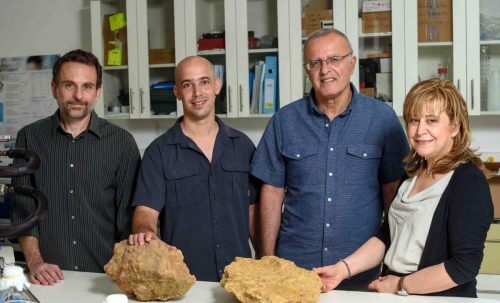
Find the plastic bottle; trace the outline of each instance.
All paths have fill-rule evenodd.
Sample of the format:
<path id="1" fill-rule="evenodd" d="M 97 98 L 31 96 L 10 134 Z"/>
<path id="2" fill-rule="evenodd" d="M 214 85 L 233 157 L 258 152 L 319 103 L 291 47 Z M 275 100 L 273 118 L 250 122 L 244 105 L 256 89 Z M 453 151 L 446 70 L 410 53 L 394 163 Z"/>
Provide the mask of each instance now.
<path id="1" fill-rule="evenodd" d="M 439 79 L 443 80 L 447 80 L 448 78 L 448 70 L 447 65 L 443 62 L 441 62 L 438 67 L 438 71 L 437 75 Z"/>

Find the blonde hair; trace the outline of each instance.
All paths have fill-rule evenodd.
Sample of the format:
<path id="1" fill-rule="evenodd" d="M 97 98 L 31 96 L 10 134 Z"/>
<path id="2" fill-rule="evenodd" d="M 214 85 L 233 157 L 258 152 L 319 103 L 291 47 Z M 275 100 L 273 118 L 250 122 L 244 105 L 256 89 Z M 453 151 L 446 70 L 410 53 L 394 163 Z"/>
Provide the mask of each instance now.
<path id="1" fill-rule="evenodd" d="M 405 98 L 403 109 L 403 115 L 407 131 L 409 123 L 413 117 L 419 117 L 424 108 L 435 110 L 439 110 L 438 114 L 441 112 L 445 112 L 449 118 L 450 124 L 457 128 L 458 132 L 453 139 L 453 144 L 449 153 L 436 161 L 432 167 L 428 167 L 427 161 L 416 153 L 412 146 L 409 154 L 404 158 L 405 168 L 409 176 L 413 176 L 418 174 L 423 171 L 434 174 L 443 174 L 455 169 L 462 163 L 471 162 L 484 172 L 484 167 L 482 162 L 478 155 L 470 147 L 471 137 L 467 106 L 465 101 L 452 82 L 447 80 L 433 79 L 429 79 L 416 84 L 412 88 Z"/>

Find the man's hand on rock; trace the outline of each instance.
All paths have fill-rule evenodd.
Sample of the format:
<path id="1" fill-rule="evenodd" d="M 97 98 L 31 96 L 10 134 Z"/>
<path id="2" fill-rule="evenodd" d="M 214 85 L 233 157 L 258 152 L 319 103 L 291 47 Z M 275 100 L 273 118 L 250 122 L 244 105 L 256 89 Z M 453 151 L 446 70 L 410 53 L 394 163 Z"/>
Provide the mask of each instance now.
<path id="1" fill-rule="evenodd" d="M 157 235 L 155 233 L 149 232 L 144 232 L 146 233 L 142 233 L 132 234 L 130 235 L 128 241 L 129 245 L 143 245 L 146 243 L 151 242 L 149 241 L 158 239 Z"/>

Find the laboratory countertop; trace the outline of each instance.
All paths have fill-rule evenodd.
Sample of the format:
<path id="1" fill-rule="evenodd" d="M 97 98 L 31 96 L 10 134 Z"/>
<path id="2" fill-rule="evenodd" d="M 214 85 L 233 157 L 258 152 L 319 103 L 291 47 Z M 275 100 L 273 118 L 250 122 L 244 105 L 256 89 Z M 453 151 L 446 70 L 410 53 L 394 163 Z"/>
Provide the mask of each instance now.
<path id="1" fill-rule="evenodd" d="M 123 293 L 116 285 L 113 281 L 104 274 L 82 272 L 64 271 L 64 275 L 65 279 L 53 286 L 45 286 L 33 285 L 29 288 L 41 303 L 65 303 L 69 302 L 76 303 L 102 303 L 107 295 L 118 293 Z M 500 303 L 499 301 L 481 298 L 476 299 L 468 298 L 446 297 L 414 296 L 404 297 L 392 294 L 385 294 L 369 292 L 345 291 L 335 290 L 328 293 L 321 294 L 320 298 L 318 302 L 355 303 L 361 302 L 380 303 L 471 303 Z M 173 299 L 170 301 L 188 303 L 201 302 L 208 303 L 212 302 L 217 303 L 236 303 L 238 302 L 232 294 L 228 293 L 221 287 L 219 283 L 211 282 L 202 282 L 198 281 L 182 298 Z M 130 299 L 129 302 L 141 302 Z"/>

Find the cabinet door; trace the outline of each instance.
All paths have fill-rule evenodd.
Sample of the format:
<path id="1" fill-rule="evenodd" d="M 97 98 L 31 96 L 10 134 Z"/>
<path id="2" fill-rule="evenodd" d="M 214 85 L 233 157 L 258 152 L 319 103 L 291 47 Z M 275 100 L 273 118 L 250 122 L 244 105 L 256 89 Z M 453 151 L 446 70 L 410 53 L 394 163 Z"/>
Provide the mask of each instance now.
<path id="1" fill-rule="evenodd" d="M 101 1 L 95 0 L 91 1 L 92 47 L 93 52 L 99 59 L 103 67 L 103 91 L 100 100 L 96 105 L 95 110 L 101 117 L 110 118 L 139 118 L 139 113 L 137 55 L 137 39 L 136 6 L 135 0 L 117 1 Z M 113 32 L 102 30 L 110 26 L 109 16 L 118 13 L 123 13 L 126 21 L 126 26 L 119 29 Z M 116 55 L 110 55 L 109 50 L 115 47 L 121 49 L 121 60 L 118 59 Z"/>
<path id="2" fill-rule="evenodd" d="M 404 1 L 390 1 L 387 7 L 381 7 L 375 8 L 367 5 L 363 6 L 363 0 L 348 1 L 346 5 L 347 19 L 346 33 L 350 40 L 353 48 L 353 55 L 357 56 L 357 67 L 351 78 L 352 83 L 357 87 L 360 93 L 379 99 L 393 106 L 396 112 L 401 116 L 404 97 L 404 75 L 405 71 L 404 64 L 404 26 L 393 26 L 404 22 Z"/>
<path id="3" fill-rule="evenodd" d="M 473 114 L 478 107 L 477 96 L 477 79 L 469 79 L 467 64 L 467 30 L 468 24 L 466 6 L 466 0 L 417 0 L 405 2 L 405 14 L 405 37 L 406 53 L 405 57 L 406 71 L 406 93 L 416 83 L 423 80 L 437 77 L 447 79 L 453 82 L 467 101 L 470 114 Z"/>
<path id="4" fill-rule="evenodd" d="M 345 33 L 346 31 L 346 3 L 353 0 L 342 0 L 320 1 L 309 2 L 298 0 L 289 0 L 288 24 L 289 32 L 289 43 L 290 47 L 288 51 L 290 59 L 290 68 L 289 73 L 290 85 L 290 96 L 289 100 L 280 99 L 281 106 L 292 101 L 299 99 L 309 94 L 311 87 L 309 80 L 303 67 L 303 45 L 309 35 L 320 28 L 333 27 Z"/>
<path id="5" fill-rule="evenodd" d="M 282 96 L 288 99 L 289 83 L 284 75 L 288 61 L 281 58 L 288 49 L 288 29 L 283 21 L 288 10 L 288 0 L 246 0 L 236 2 L 236 11 L 240 13 L 236 19 L 237 39 L 238 87 L 238 116 L 242 117 L 253 116 L 271 116 L 280 106 L 279 102 Z"/>
<path id="6" fill-rule="evenodd" d="M 480 100 L 480 114 L 496 115 L 500 114 L 500 14 L 497 0 L 481 0 L 479 1 L 467 1 L 468 23 L 468 54 L 471 54 L 468 59 L 468 75 L 471 81 L 475 81 L 476 85 L 474 91 L 476 100 Z M 469 68 L 471 71 L 469 76 Z"/>
<path id="7" fill-rule="evenodd" d="M 219 95 L 217 96 L 215 105 L 216 114 L 222 117 L 238 117 L 237 92 L 238 87 L 237 70 L 236 27 L 236 2 L 233 0 L 185 0 L 186 36 L 186 55 L 197 55 L 207 58 L 214 66 L 214 70 L 216 74 L 223 82 L 223 86 Z"/>
<path id="8" fill-rule="evenodd" d="M 175 41 L 176 35 L 176 19 L 174 13 L 177 11 L 175 6 L 179 5 L 179 1 L 169 0 L 149 0 L 145 1 L 137 1 L 137 19 L 138 63 L 139 77 L 138 88 L 139 112 L 141 118 L 160 117 L 176 117 L 177 111 L 177 101 L 173 93 L 175 63 L 176 61 Z"/>

